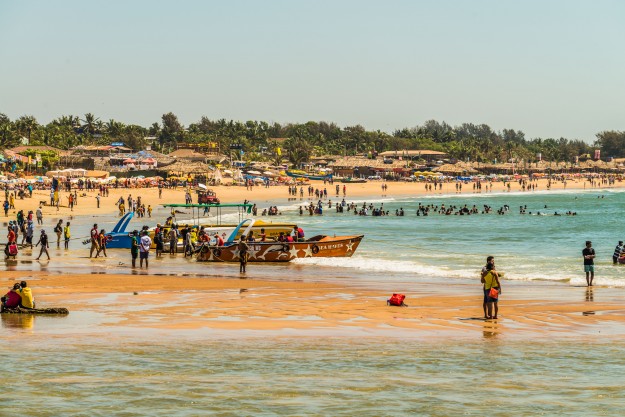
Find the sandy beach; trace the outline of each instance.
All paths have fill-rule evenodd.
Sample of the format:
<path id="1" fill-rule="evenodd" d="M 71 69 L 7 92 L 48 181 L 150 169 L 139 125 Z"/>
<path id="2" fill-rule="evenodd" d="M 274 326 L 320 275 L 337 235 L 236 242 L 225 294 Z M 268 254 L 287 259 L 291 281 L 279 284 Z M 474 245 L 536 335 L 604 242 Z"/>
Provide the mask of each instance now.
<path id="1" fill-rule="evenodd" d="M 408 307 L 388 307 L 385 302 L 390 293 L 349 285 L 335 285 L 324 283 L 265 280 L 252 277 L 241 279 L 236 277 L 203 279 L 196 277 L 113 274 L 86 275 L 82 274 L 65 275 L 40 273 L 29 280 L 40 306 L 64 306 L 70 309 L 105 314 L 106 320 L 80 324 L 94 333 L 115 333 L 115 327 L 131 328 L 137 338 L 147 329 L 163 331 L 194 330 L 201 332 L 210 331 L 233 337 L 240 331 L 276 336 L 284 335 L 319 336 L 469 337 L 500 336 L 513 338 L 586 337 L 619 338 L 625 335 L 625 308 L 620 301 L 625 293 L 622 289 L 565 287 L 552 285 L 507 285 L 502 298 L 500 320 L 482 320 L 479 285 L 430 286 L 406 291 Z M 7 285 L 24 277 L 23 273 L 7 272 L 3 280 Z M 3 316 L 5 324 L 15 320 L 18 326 L 25 318 L 31 326 L 32 318 Z"/>
<path id="2" fill-rule="evenodd" d="M 7 271 L 2 279 L 6 287 L 28 275 L 40 306 L 64 306 L 71 310 L 103 314 L 107 320 L 84 324 L 95 332 L 110 331 L 116 327 L 159 331 L 208 330 L 229 334 L 244 331 L 274 334 L 327 335 L 350 335 L 419 337 L 423 336 L 452 337 L 498 335 L 513 337 L 550 337 L 556 333 L 561 337 L 622 336 L 625 332 L 625 309 L 620 302 L 625 293 L 624 289 L 571 287 L 550 283 L 506 283 L 499 320 L 482 320 L 480 283 L 476 276 L 475 284 L 427 285 L 381 290 L 350 282 L 340 285 L 336 283 L 268 279 L 261 270 L 251 267 L 246 275 L 240 277 L 236 264 L 224 269 L 224 276 L 201 277 L 167 273 L 167 259 L 159 263 L 153 262 L 149 271 L 110 271 L 94 275 L 68 270 L 68 275 L 46 271 L 46 261 L 41 264 L 41 270 L 29 274 L 22 271 Z M 53 219 L 107 213 L 114 217 L 117 212 L 114 202 L 121 196 L 141 196 L 145 204 L 183 203 L 184 189 L 164 190 L 162 199 L 158 199 L 158 190 L 154 189 L 111 189 L 110 196 L 102 199 L 101 208 L 96 208 L 95 191 L 79 197 L 76 209 L 44 207 L 45 226 L 52 228 Z M 220 186 L 214 188 L 222 202 L 240 202 L 246 198 L 262 207 L 288 198 L 286 187 L 256 188 L 249 190 L 239 187 Z M 372 198 L 381 193 L 381 182 L 347 185 L 346 201 Z M 389 183 L 386 196 L 441 194 L 427 191 L 422 183 Z M 35 191 L 33 199 L 16 200 L 17 209 L 32 210 L 48 196 L 45 191 Z M 407 294 L 407 308 L 386 307 L 386 300 L 394 291 Z M 6 325 L 30 325 L 32 319 L 2 317 Z M 567 189 L 584 189 L 584 183 L 568 181 Z M 507 192 L 502 183 L 493 183 L 493 193 Z M 442 193 L 455 193 L 454 183 L 444 185 Z M 552 191 L 564 189 L 563 183 L 553 183 Z M 546 190 L 546 182 L 540 179 L 537 190 Z M 474 193 L 470 184 L 464 186 L 463 193 Z M 519 183 L 512 183 L 511 191 L 520 191 Z M 324 188 L 322 183 L 312 183 L 314 187 Z"/>

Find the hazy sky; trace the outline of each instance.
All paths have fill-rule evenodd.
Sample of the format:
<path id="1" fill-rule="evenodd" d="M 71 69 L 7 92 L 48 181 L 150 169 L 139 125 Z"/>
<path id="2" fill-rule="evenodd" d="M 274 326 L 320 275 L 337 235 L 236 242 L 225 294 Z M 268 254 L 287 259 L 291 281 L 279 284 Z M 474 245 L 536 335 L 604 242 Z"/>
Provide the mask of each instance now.
<path id="1" fill-rule="evenodd" d="M 162 114 L 172 110 L 186 126 L 201 117 L 284 122 L 333 121 L 342 126 L 357 124 L 386 131 L 414 126 L 432 118 L 456 125 L 464 122 L 485 123 L 497 130 L 508 128 L 523 130 L 527 137 L 567 137 L 592 141 L 596 132 L 613 129 L 625 130 L 625 1 L 502 1 L 434 1 L 268 1 L 63 1 L 0 0 L 0 112 L 14 118 L 28 113 L 44 124 L 63 114 L 82 115 L 90 111 L 104 121 L 112 118 L 128 123 L 147 125 L 160 121 Z"/>

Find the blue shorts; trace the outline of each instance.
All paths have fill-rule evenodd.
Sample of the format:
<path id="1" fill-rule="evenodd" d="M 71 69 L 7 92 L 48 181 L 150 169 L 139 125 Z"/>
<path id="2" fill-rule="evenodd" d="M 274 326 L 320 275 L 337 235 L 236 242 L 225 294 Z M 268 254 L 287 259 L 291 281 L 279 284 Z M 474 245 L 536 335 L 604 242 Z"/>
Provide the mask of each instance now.
<path id="1" fill-rule="evenodd" d="M 593 272 L 594 274 L 594 265 L 584 265 L 584 268 L 585 272 Z"/>
<path id="2" fill-rule="evenodd" d="M 140 259 L 148 259 L 148 256 L 149 252 L 140 252 Z"/>

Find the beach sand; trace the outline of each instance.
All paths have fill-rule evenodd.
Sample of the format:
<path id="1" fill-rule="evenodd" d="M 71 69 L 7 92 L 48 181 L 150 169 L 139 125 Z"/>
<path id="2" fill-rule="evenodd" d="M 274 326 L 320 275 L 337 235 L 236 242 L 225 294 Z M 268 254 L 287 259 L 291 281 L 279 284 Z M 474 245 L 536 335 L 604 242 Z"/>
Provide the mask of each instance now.
<path id="1" fill-rule="evenodd" d="M 279 281 L 269 279 L 237 277 L 215 278 L 153 275 L 143 271 L 136 275 L 116 274 L 75 274 L 65 275 L 42 272 L 28 280 L 40 307 L 66 307 L 86 318 L 64 331 L 69 336 L 75 331 L 112 334 L 117 330 L 130 330 L 137 338 L 144 331 L 175 335 L 177 331 L 199 331 L 203 334 L 237 337 L 237 332 L 270 336 L 290 335 L 315 336 L 473 337 L 501 335 L 516 338 L 618 337 L 625 335 L 625 308 L 621 301 L 625 293 L 623 289 L 570 287 L 559 285 L 506 283 L 498 320 L 482 320 L 480 283 L 477 279 L 475 285 L 459 284 L 441 286 L 421 285 L 406 293 L 408 307 L 390 307 L 385 304 L 391 293 L 350 284 L 342 285 L 317 282 Z M 7 286 L 23 278 L 24 273 L 10 271 L 4 274 L 3 283 Z M 15 319 L 3 317 L 3 321 Z"/>
<path id="2" fill-rule="evenodd" d="M 421 337 L 505 336 L 512 337 L 590 337 L 625 336 L 625 308 L 620 301 L 625 293 L 622 289 L 598 288 L 590 289 L 543 283 L 505 283 L 499 320 L 482 320 L 481 287 L 477 277 L 475 284 L 433 285 L 420 284 L 406 292 L 408 308 L 388 307 L 386 301 L 394 290 L 382 291 L 349 282 L 342 285 L 334 283 L 273 280 L 254 272 L 239 277 L 237 265 L 233 265 L 230 277 L 203 277 L 163 276 L 167 266 L 151 263 L 150 272 L 141 271 L 131 274 L 108 273 L 95 275 L 78 273 L 61 274 L 44 271 L 33 271 L 29 281 L 40 307 L 66 307 L 75 312 L 89 313 L 81 324 L 94 333 L 125 329 L 140 333 L 148 330 L 166 332 L 197 331 L 236 336 L 237 332 L 248 331 L 252 334 L 295 335 L 339 335 Z M 44 207 L 45 227 L 52 227 L 50 218 L 110 213 L 113 217 L 117 212 L 115 204 L 119 196 L 140 195 L 145 204 L 183 203 L 184 189 L 164 190 L 162 199 L 158 199 L 158 190 L 154 189 L 111 189 L 110 196 L 102 199 L 101 209 L 96 208 L 95 191 L 80 197 L 73 213 L 66 207 L 56 208 Z M 286 187 L 255 188 L 249 191 L 242 187 L 213 187 L 223 202 L 241 202 L 246 198 L 262 207 L 288 197 Z M 373 197 L 381 195 L 381 181 L 362 184 L 348 184 L 346 201 Z M 422 183 L 391 183 L 385 194 L 390 197 L 440 194 L 426 191 Z M 36 190 L 32 199 L 16 200 L 17 209 L 34 210 L 40 200 L 46 200 L 48 192 Z M 6 271 L 1 280 L 7 288 L 24 277 L 24 271 Z M 34 322 L 30 319 L 3 316 L 3 324 L 28 327 Z M 568 181 L 567 189 L 584 189 L 584 182 Z M 503 183 L 493 183 L 493 192 L 505 192 Z M 455 194 L 455 185 L 444 184 L 443 192 Z M 546 190 L 546 180 L 539 180 L 538 190 Z M 563 183 L 553 183 L 552 190 L 563 190 Z M 464 187 L 463 193 L 473 193 L 470 184 Z M 518 183 L 512 183 L 512 191 L 520 191 Z M 336 199 L 332 194 L 333 186 L 327 185 L 330 197 Z M 64 330 L 70 335 L 74 327 Z M 312 185 L 323 189 L 320 182 Z"/>

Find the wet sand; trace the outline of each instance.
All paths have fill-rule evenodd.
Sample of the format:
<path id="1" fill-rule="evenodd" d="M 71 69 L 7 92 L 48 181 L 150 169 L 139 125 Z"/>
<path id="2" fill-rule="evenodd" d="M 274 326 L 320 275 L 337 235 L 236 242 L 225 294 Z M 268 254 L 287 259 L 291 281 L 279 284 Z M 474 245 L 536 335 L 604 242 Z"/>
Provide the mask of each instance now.
<path id="1" fill-rule="evenodd" d="M 293 336 L 389 336 L 415 338 L 428 337 L 483 337 L 487 335 L 515 338 L 613 338 L 625 336 L 625 307 L 621 303 L 625 290 L 595 287 L 591 289 L 550 284 L 507 283 L 500 304 L 499 320 L 483 320 L 479 283 L 440 286 L 422 285 L 406 293 L 408 307 L 390 307 L 385 304 L 390 293 L 349 283 L 342 285 L 320 282 L 281 281 L 242 277 L 216 278 L 173 276 L 111 274 L 78 274 L 64 275 L 42 272 L 29 279 L 39 306 L 66 306 L 71 312 L 68 318 L 55 318 L 56 323 L 49 329 L 51 317 L 26 318 L 2 317 L 4 327 L 30 327 L 35 330 L 67 337 L 76 334 L 132 334 L 134 338 L 151 337 L 177 337 L 184 334 L 190 337 Z M 5 286 L 23 277 L 23 272 L 7 271 L 3 280 Z"/>

